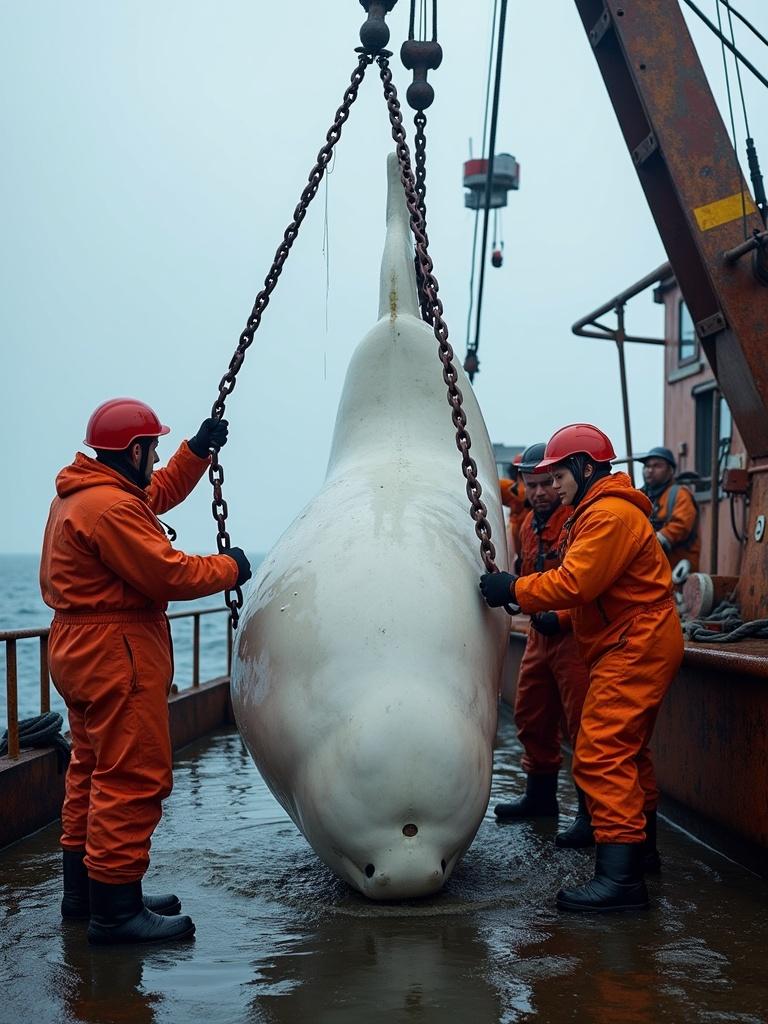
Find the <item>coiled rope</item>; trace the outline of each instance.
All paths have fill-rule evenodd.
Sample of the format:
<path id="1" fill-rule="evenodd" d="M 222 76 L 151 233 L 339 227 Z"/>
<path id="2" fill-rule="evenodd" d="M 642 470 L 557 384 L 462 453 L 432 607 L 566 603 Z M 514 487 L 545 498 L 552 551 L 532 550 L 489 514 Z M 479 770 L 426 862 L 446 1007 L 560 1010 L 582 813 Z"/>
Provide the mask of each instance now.
<path id="1" fill-rule="evenodd" d="M 59 773 L 63 772 L 69 763 L 71 755 L 71 748 L 61 731 L 63 720 L 61 714 L 54 712 L 48 712 L 37 716 L 19 721 L 19 744 L 21 749 L 40 748 L 53 746 L 57 757 Z M 8 751 L 8 730 L 5 731 L 0 739 L 0 756 L 6 755 Z"/>
<path id="2" fill-rule="evenodd" d="M 738 607 L 731 599 L 721 601 L 709 616 L 683 622 L 682 627 L 686 639 L 703 643 L 730 643 L 749 638 L 759 639 L 768 638 L 768 619 L 761 619 L 744 622 Z M 717 630 L 710 627 L 717 624 Z"/>

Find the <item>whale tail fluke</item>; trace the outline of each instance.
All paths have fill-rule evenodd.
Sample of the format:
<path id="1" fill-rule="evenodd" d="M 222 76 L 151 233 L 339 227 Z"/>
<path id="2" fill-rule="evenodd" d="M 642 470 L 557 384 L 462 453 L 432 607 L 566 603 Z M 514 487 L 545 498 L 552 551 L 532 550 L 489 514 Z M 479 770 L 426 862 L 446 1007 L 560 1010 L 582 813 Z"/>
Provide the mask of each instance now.
<path id="1" fill-rule="evenodd" d="M 414 244 L 397 155 L 390 153 L 387 162 L 388 183 L 387 206 L 387 230 L 381 266 L 380 285 L 379 318 L 390 317 L 393 321 L 397 316 L 408 315 L 420 318 L 414 262 Z"/>

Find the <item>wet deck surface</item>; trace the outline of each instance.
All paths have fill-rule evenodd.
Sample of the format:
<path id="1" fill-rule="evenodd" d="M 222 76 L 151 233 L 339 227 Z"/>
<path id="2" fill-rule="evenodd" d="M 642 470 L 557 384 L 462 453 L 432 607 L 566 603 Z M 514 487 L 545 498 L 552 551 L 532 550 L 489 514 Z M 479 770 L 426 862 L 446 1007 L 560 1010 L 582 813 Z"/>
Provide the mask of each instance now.
<path id="1" fill-rule="evenodd" d="M 210 1024 L 309 1022 L 313 1024 L 559 1022 L 650 1024 L 657 1022 L 768 1022 L 768 884 L 668 826 L 659 828 L 664 874 L 649 881 L 655 908 L 645 913 L 586 917 L 557 914 L 552 896 L 562 882 L 580 881 L 590 874 L 591 854 L 555 850 L 554 823 L 497 826 L 490 811 L 470 851 L 440 896 L 417 903 L 373 906 L 334 878 L 320 863 L 266 789 L 236 733 L 220 733 L 186 749 L 176 762 L 175 787 L 154 840 L 148 890 L 176 891 L 197 925 L 196 941 L 177 947 L 88 948 L 84 923 L 61 924 L 58 831 L 55 825 L 0 854 L 0 1022 L 205 1023 Z M 524 789 L 511 723 L 507 718 L 501 728 L 492 804 Z M 561 783 L 566 810 L 572 810 L 572 790 Z"/>

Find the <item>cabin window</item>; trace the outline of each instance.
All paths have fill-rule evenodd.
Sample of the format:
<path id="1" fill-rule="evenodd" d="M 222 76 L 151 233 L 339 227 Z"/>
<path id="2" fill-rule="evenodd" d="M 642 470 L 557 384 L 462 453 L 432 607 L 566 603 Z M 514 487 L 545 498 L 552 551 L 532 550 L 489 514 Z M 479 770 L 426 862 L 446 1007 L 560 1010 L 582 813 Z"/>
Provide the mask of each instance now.
<path id="1" fill-rule="evenodd" d="M 690 313 L 686 304 L 682 300 L 679 305 L 678 330 L 678 365 L 685 365 L 698 358 L 699 346 L 694 324 Z"/>
<path id="2" fill-rule="evenodd" d="M 694 393 L 695 407 L 695 470 L 701 480 L 700 489 L 711 491 L 713 390 L 711 386 Z M 720 399 L 720 434 L 719 457 L 721 471 L 725 458 L 729 453 L 732 431 L 732 416 L 728 405 L 721 394 Z"/>

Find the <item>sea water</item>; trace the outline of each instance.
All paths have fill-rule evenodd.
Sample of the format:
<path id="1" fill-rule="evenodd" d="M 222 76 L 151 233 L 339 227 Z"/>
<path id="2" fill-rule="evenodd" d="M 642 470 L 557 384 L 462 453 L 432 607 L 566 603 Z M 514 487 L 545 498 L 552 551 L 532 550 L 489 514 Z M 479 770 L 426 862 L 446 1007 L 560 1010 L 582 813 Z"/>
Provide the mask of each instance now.
<path id="1" fill-rule="evenodd" d="M 0 631 L 44 628 L 49 626 L 53 613 L 43 602 L 39 585 L 39 554 L 0 554 Z M 227 674 L 227 632 L 230 628 L 228 614 L 203 615 L 200 620 L 200 682 Z M 36 638 L 17 641 L 18 705 L 20 720 L 40 713 L 40 643 Z M 175 666 L 174 683 L 182 690 L 192 683 L 193 651 L 193 619 L 189 618 L 171 621 Z M 0 641 L 0 736 L 7 726 L 6 659 L 6 644 Z M 224 608 L 223 594 L 217 594 L 206 598 L 171 603 L 168 610 L 172 612 L 203 608 Z M 63 702 L 51 683 L 51 709 L 66 715 Z M 263 556 L 250 554 L 254 569 Z"/>

